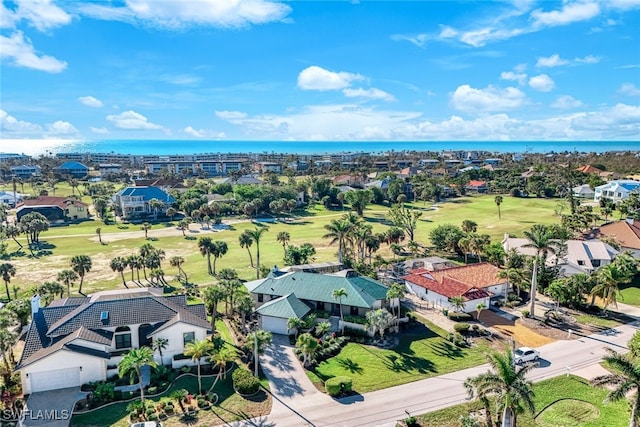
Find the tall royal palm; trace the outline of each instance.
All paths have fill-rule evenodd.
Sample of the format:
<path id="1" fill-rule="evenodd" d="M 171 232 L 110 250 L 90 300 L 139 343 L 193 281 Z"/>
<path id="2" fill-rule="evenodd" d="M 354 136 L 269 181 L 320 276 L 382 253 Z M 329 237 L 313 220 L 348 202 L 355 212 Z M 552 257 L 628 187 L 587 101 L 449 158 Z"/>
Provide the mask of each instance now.
<path id="1" fill-rule="evenodd" d="M 215 241 L 212 245 L 212 249 L 211 253 L 214 257 L 213 270 L 213 275 L 217 274 L 216 273 L 216 263 L 218 258 L 220 258 L 227 253 L 228 249 L 228 246 L 226 242 L 222 241 Z"/>
<path id="2" fill-rule="evenodd" d="M 74 255 L 71 260 L 71 266 L 73 271 L 77 273 L 80 278 L 80 280 L 78 292 L 83 296 L 82 289 L 83 281 L 86 274 L 91 270 L 92 266 L 92 262 L 91 258 L 87 255 Z"/>
<path id="3" fill-rule="evenodd" d="M 199 340 L 190 342 L 186 345 L 184 353 L 187 356 L 191 356 L 192 361 L 196 362 L 197 366 L 198 378 L 198 386 L 199 394 L 203 393 L 202 392 L 201 375 L 201 359 L 207 356 L 210 356 L 213 351 L 213 346 L 211 341 L 204 339 L 206 340 Z"/>
<path id="4" fill-rule="evenodd" d="M 627 398 L 631 399 L 631 413 L 629 427 L 638 427 L 640 415 L 640 364 L 634 360 L 607 348 L 608 354 L 602 359 L 614 373 L 597 377 L 592 380 L 592 384 L 602 387 L 606 387 L 609 391 L 607 398 L 608 401 L 618 401 Z"/>
<path id="5" fill-rule="evenodd" d="M 328 231 L 322 238 L 332 239 L 329 244 L 338 243 L 338 261 L 342 264 L 346 243 L 349 239 L 352 228 L 352 224 L 346 220 L 335 219 L 330 222 L 323 227 Z"/>
<path id="6" fill-rule="evenodd" d="M 559 242 L 553 240 L 553 237 L 551 229 L 543 225 L 535 224 L 530 231 L 524 231 L 524 235 L 530 242 L 522 247 L 535 249 L 535 256 L 533 264 L 533 270 L 531 282 L 530 297 L 530 313 L 531 317 L 535 317 L 535 302 L 537 287 L 537 277 L 540 260 L 547 254 L 556 254 L 560 248 Z"/>
<path id="7" fill-rule="evenodd" d="M 208 274 L 213 276 L 213 272 L 211 264 L 211 256 L 214 249 L 214 243 L 210 237 L 201 237 L 198 242 L 198 247 L 202 256 L 206 256 L 207 260 Z"/>
<path id="8" fill-rule="evenodd" d="M 174 256 L 169 259 L 170 266 L 175 267 L 178 269 L 179 273 L 184 280 L 185 283 L 188 283 L 188 278 L 186 273 L 182 267 L 185 261 L 183 257 L 181 256 Z"/>
<path id="9" fill-rule="evenodd" d="M 345 288 L 342 288 L 338 289 L 334 289 L 332 292 L 332 297 L 337 300 L 338 300 L 339 305 L 340 315 L 342 323 L 344 323 L 343 313 L 342 306 L 342 298 L 348 296 L 347 292 Z"/>
<path id="10" fill-rule="evenodd" d="M 142 347 L 140 348 L 131 350 L 126 354 L 124 356 L 118 365 L 118 371 L 121 378 L 126 376 L 130 377 L 132 383 L 137 378 L 140 388 L 141 402 L 144 402 L 144 387 L 142 379 L 141 370 L 143 366 L 157 367 L 157 364 L 153 357 L 153 350 L 148 347 Z"/>
<path id="11" fill-rule="evenodd" d="M 277 234 L 277 236 L 276 240 L 281 243 L 283 247 L 283 252 L 284 250 L 286 254 L 286 247 L 287 245 L 290 241 L 290 233 L 286 231 L 282 231 Z"/>
<path id="12" fill-rule="evenodd" d="M 16 270 L 14 266 L 10 263 L 2 263 L 0 266 L 0 275 L 4 281 L 6 290 L 7 300 L 11 300 L 9 289 L 9 285 L 11 278 L 15 276 Z"/>
<path id="13" fill-rule="evenodd" d="M 250 260 L 250 264 L 252 268 L 255 268 L 252 255 L 250 249 L 253 243 L 253 238 L 248 234 L 248 230 L 245 230 L 244 232 L 240 234 L 239 239 L 239 243 L 241 248 L 246 248 L 248 252 Z"/>
<path id="14" fill-rule="evenodd" d="M 256 245 L 256 279 L 260 279 L 260 240 L 262 236 L 269 228 L 265 227 L 259 228 L 257 227 L 253 230 L 246 230 L 246 232 L 252 239 Z"/>
<path id="15" fill-rule="evenodd" d="M 510 350 L 503 353 L 491 353 L 488 357 L 490 371 L 465 380 L 465 387 L 472 398 L 476 394 L 481 400 L 490 396 L 495 396 L 499 414 L 508 409 L 513 417 L 511 426 L 516 427 L 517 415 L 527 411 L 532 414 L 535 410 L 534 397 L 532 382 L 526 379 L 527 374 L 536 366 L 532 364 L 523 366 L 519 366 L 514 363 L 513 354 Z"/>
<path id="16" fill-rule="evenodd" d="M 219 302 L 225 298 L 225 291 L 221 284 L 215 283 L 205 288 L 203 297 L 207 310 L 211 316 L 212 340 L 215 335 L 216 331 L 215 325 L 217 313 L 217 309 Z"/>
<path id="17" fill-rule="evenodd" d="M 62 282 L 66 285 L 67 293 L 67 297 L 71 296 L 70 295 L 70 289 L 71 283 L 78 279 L 78 276 L 76 272 L 70 269 L 67 269 L 60 271 L 57 276 L 57 280 Z"/>
<path id="18" fill-rule="evenodd" d="M 604 302 L 604 309 L 606 310 L 609 305 L 614 304 L 617 308 L 617 297 L 620 292 L 620 285 L 630 282 L 632 277 L 628 274 L 615 263 L 611 263 L 598 270 L 592 277 L 595 276 L 596 284 L 591 291 L 591 295 L 603 298 Z"/>
<path id="19" fill-rule="evenodd" d="M 124 274 L 124 271 L 127 267 L 127 261 L 124 257 L 118 256 L 111 260 L 110 266 L 113 271 L 116 272 L 116 271 L 120 273 L 121 275 L 122 281 L 125 288 L 128 288 Z"/>

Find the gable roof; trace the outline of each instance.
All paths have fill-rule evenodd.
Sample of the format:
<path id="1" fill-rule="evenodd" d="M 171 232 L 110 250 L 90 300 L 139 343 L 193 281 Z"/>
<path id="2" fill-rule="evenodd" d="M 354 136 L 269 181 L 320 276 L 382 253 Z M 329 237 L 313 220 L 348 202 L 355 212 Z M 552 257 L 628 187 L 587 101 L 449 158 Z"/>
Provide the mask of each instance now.
<path id="1" fill-rule="evenodd" d="M 151 186 L 146 187 L 144 186 L 137 186 L 133 187 L 127 187 L 115 194 L 120 196 L 127 197 L 142 197 L 144 201 L 148 201 L 155 198 L 165 203 L 171 203 L 175 202 L 174 197 L 170 195 L 161 189 L 157 187 Z"/>
<path id="2" fill-rule="evenodd" d="M 89 205 L 79 200 L 67 197 L 45 196 L 40 196 L 34 199 L 24 199 L 23 202 L 18 205 L 18 208 L 23 207 L 29 206 L 33 207 L 38 206 L 56 206 L 64 210 L 68 205 L 77 206 L 81 206 L 85 207 Z"/>
<path id="3" fill-rule="evenodd" d="M 403 277 L 404 280 L 449 298 L 456 297 L 463 297 L 466 301 L 488 297 L 494 294 L 484 289 L 481 289 L 450 277 L 433 274 L 422 269 L 412 271 L 409 275 Z"/>
<path id="4" fill-rule="evenodd" d="M 584 173 L 590 173 L 599 174 L 604 171 L 600 169 L 590 165 L 585 165 L 580 167 L 576 168 L 576 171 Z"/>
<path id="5" fill-rule="evenodd" d="M 595 231 L 595 236 L 603 236 L 615 239 L 622 247 L 633 249 L 640 250 L 640 223 L 631 220 L 628 222 L 623 220 L 604 225 Z"/>
<path id="6" fill-rule="evenodd" d="M 245 284 L 252 293 L 283 296 L 293 293 L 298 299 L 331 303 L 337 302 L 332 295 L 332 291 L 344 288 L 348 296 L 342 298 L 342 304 L 352 306 L 364 308 L 371 308 L 376 301 L 385 299 L 388 288 L 384 285 L 370 278 L 361 276 L 353 277 L 342 277 L 331 274 L 320 274 L 295 271 L 277 277 L 273 277 L 251 282 Z"/>
<path id="7" fill-rule="evenodd" d="M 207 329 L 211 327 L 206 318 L 205 304 L 188 305 L 184 295 L 164 297 L 146 288 L 141 288 L 130 291 L 125 290 L 98 292 L 90 298 L 69 298 L 42 308 L 34 314 L 33 320 L 27 333 L 23 352 L 18 366 L 21 367 L 34 362 L 64 348 L 69 350 L 82 352 L 84 347 L 71 343 L 77 339 L 107 345 L 111 345 L 113 333 L 104 329 L 130 325 L 148 323 L 154 325 L 153 333 L 180 322 Z M 106 322 L 101 321 L 101 312 L 110 313 Z"/>
<path id="8" fill-rule="evenodd" d="M 270 301 L 264 304 L 254 311 L 260 315 L 287 319 L 292 318 L 302 319 L 307 313 L 311 311 L 310 307 L 300 300 L 292 293 L 289 294 Z"/>
<path id="9" fill-rule="evenodd" d="M 58 167 L 58 169 L 83 170 L 88 170 L 88 167 L 81 163 L 76 161 L 67 161 L 69 162 L 65 162 Z"/>
<path id="10" fill-rule="evenodd" d="M 486 186 L 486 182 L 485 181 L 475 180 L 471 180 L 467 185 L 467 187 L 479 187 Z"/>

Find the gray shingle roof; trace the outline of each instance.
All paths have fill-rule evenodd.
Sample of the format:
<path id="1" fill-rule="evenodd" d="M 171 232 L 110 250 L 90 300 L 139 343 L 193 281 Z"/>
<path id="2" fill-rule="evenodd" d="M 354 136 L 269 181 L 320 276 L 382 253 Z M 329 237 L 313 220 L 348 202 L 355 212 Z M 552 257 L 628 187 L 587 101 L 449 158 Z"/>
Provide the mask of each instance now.
<path id="1" fill-rule="evenodd" d="M 259 283 L 249 282 L 247 287 L 253 293 L 282 296 L 293 293 L 299 300 L 317 301 L 332 303 L 338 302 L 332 296 L 333 291 L 344 288 L 348 296 L 342 298 L 342 304 L 356 307 L 371 308 L 376 300 L 385 300 L 388 289 L 385 285 L 367 277 L 342 277 L 334 275 L 329 275 L 300 272 L 291 272 L 279 277 L 272 277 L 263 280 Z"/>
<path id="2" fill-rule="evenodd" d="M 270 301 L 264 304 L 257 309 L 256 312 L 261 315 L 287 319 L 292 318 L 302 319 L 311 310 L 305 303 L 301 301 L 292 293 Z"/>
<path id="3" fill-rule="evenodd" d="M 186 323 L 208 329 L 210 325 L 206 317 L 206 309 L 203 304 L 187 305 L 185 295 L 164 297 L 145 292 L 136 291 L 131 293 L 123 292 L 116 294 L 111 293 L 97 294 L 90 298 L 80 298 L 68 299 L 61 303 L 57 302 L 48 307 L 44 307 L 34 314 L 33 320 L 25 338 L 24 349 L 18 367 L 32 363 L 61 349 L 74 350 L 69 345 L 75 338 L 106 345 L 112 344 L 113 333 L 103 329 L 127 325 L 148 323 L 154 325 L 156 332 L 178 322 Z M 108 319 L 104 324 L 100 319 L 102 311 L 109 311 Z"/>

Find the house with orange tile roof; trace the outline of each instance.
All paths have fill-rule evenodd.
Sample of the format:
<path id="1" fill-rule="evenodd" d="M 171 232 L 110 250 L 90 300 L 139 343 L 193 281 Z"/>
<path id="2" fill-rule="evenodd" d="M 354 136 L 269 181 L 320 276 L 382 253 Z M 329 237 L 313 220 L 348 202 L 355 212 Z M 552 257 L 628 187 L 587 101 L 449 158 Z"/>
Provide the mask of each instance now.
<path id="1" fill-rule="evenodd" d="M 481 193 L 486 193 L 488 189 L 486 181 L 472 180 L 465 186 L 466 191 Z"/>
<path id="2" fill-rule="evenodd" d="M 590 237 L 607 238 L 615 240 L 620 246 L 621 252 L 628 251 L 632 252 L 634 257 L 640 259 L 640 221 L 629 218 L 630 219 L 610 223 L 602 226 L 595 230 Z"/>
<path id="3" fill-rule="evenodd" d="M 506 298 L 508 287 L 508 281 L 499 277 L 499 269 L 491 264 L 487 263 L 480 263 L 434 271 L 423 268 L 413 270 L 403 277 L 406 289 L 423 300 L 430 302 L 436 307 L 450 309 L 455 309 L 450 301 L 454 297 L 462 297 L 465 301 L 464 312 L 472 312 L 476 310 L 477 305 L 481 303 L 488 307 L 493 299 Z"/>
<path id="4" fill-rule="evenodd" d="M 576 171 L 588 174 L 595 174 L 599 175 L 604 171 L 600 169 L 590 165 L 585 165 L 580 167 L 576 168 Z"/>

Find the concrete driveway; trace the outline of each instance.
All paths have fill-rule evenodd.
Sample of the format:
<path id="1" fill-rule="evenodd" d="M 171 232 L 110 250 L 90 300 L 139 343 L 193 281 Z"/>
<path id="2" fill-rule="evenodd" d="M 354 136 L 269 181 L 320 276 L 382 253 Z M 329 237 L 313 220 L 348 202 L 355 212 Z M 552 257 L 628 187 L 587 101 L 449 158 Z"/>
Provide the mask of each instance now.
<path id="1" fill-rule="evenodd" d="M 80 391 L 80 387 L 72 387 L 63 389 L 34 393 L 29 397 L 26 403 L 27 408 L 25 412 L 25 416 L 23 426 L 28 427 L 44 426 L 51 427 L 68 427 L 76 400 L 77 401 L 85 397 L 86 393 Z"/>

